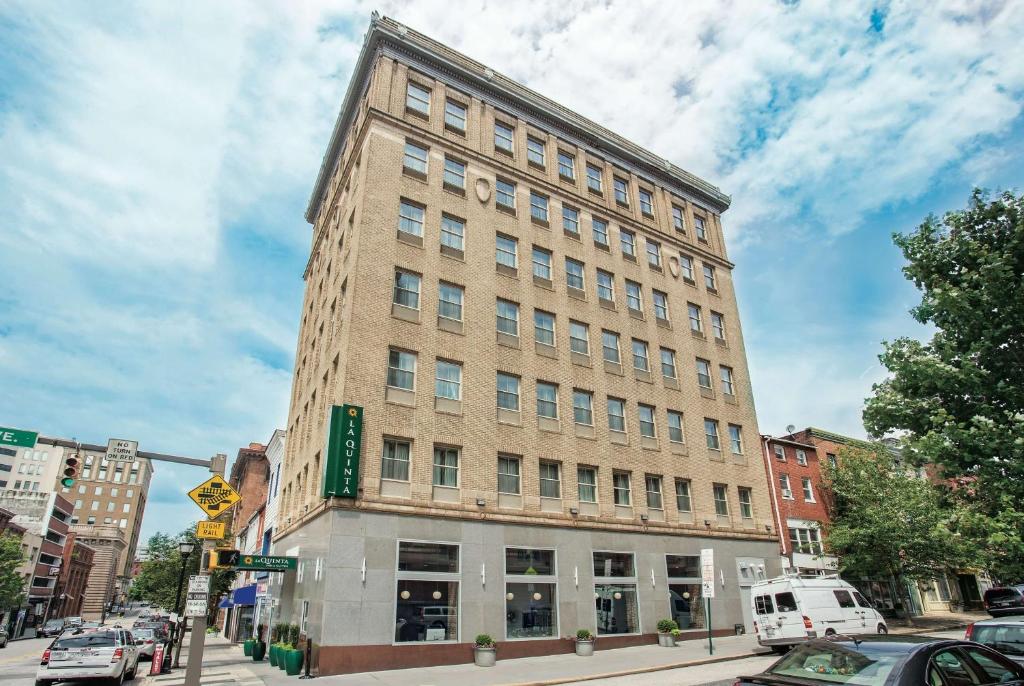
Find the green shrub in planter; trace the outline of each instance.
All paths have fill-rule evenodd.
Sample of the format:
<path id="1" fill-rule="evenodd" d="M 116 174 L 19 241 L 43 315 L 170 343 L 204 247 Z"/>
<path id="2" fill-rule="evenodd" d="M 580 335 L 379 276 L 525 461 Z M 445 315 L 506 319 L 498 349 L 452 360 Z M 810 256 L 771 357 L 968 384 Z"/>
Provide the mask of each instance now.
<path id="1" fill-rule="evenodd" d="M 474 657 L 474 661 L 477 666 L 486 667 L 494 666 L 496 662 L 496 645 L 492 637 L 486 634 L 480 634 L 475 638 Z"/>
<path id="2" fill-rule="evenodd" d="M 254 640 L 252 639 L 246 639 L 242 644 L 244 656 L 251 657 L 253 648 Z"/>
<path id="3" fill-rule="evenodd" d="M 679 629 L 677 622 L 671 619 L 660 619 L 657 624 L 657 629 L 659 633 L 671 634 L 675 630 Z"/>
<path id="4" fill-rule="evenodd" d="M 580 656 L 592 656 L 594 651 L 595 641 L 595 635 L 588 629 L 578 629 L 576 633 L 575 642 L 576 654 Z"/>

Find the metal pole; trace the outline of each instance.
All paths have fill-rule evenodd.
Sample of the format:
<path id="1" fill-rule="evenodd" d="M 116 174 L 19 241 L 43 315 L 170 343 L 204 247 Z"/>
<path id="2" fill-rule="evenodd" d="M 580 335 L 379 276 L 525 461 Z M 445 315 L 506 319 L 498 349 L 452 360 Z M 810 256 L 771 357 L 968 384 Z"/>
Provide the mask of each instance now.
<path id="1" fill-rule="evenodd" d="M 175 641 L 179 639 L 179 634 L 182 633 L 179 628 L 181 624 L 181 595 L 184 577 L 190 554 L 182 556 L 182 561 L 175 595 L 174 612 L 176 619 L 172 626 L 171 641 L 171 646 L 175 646 Z M 171 660 L 169 652 L 165 657 L 166 662 Z M 173 667 L 176 668 L 180 665 L 175 661 Z"/>
<path id="2" fill-rule="evenodd" d="M 712 629 L 711 616 L 711 605 L 710 598 L 705 598 L 706 608 L 707 631 L 708 639 L 709 655 L 713 655 Z"/>

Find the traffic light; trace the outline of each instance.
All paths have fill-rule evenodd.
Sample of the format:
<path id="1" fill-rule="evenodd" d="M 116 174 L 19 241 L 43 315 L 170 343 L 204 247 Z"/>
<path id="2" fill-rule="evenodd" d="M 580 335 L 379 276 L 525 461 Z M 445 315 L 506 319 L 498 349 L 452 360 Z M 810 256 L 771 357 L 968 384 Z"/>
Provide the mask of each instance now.
<path id="1" fill-rule="evenodd" d="M 240 551 L 233 549 L 218 549 L 210 552 L 209 563 L 208 569 L 225 569 L 234 567 L 239 564 L 240 556 Z"/>
<path id="2" fill-rule="evenodd" d="M 65 488 L 69 488 L 74 485 L 80 466 L 80 462 L 77 454 L 67 456 L 64 461 L 63 475 L 61 479 L 61 485 Z"/>

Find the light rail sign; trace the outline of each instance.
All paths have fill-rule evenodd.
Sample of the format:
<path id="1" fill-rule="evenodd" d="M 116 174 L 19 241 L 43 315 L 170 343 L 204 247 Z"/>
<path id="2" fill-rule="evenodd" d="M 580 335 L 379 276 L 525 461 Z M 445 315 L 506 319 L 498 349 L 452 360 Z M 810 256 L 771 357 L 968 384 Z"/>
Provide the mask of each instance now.
<path id="1" fill-rule="evenodd" d="M 219 475 L 215 475 L 189 492 L 188 496 L 212 519 L 231 508 L 241 500 L 241 496 Z"/>
<path id="2" fill-rule="evenodd" d="M 196 534 L 197 538 L 207 540 L 221 540 L 225 537 L 226 523 L 214 521 L 201 521 L 197 523 Z"/>

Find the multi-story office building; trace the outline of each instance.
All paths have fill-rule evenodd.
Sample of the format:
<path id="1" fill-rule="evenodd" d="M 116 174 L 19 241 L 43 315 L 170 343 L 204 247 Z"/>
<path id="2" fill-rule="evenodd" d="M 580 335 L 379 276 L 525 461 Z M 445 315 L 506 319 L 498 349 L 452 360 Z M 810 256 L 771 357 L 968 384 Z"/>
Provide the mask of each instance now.
<path id="1" fill-rule="evenodd" d="M 561 637 L 586 627 L 601 635 L 600 648 L 652 642 L 657 620 L 673 616 L 692 638 L 706 631 L 698 561 L 701 549 L 715 550 L 713 630 L 725 634 L 750 623 L 749 585 L 779 570 L 777 542 L 721 215 L 731 200 L 711 184 L 496 72 L 398 23 L 373 18 L 314 188 L 306 219 L 313 225 L 275 537 L 275 552 L 301 558 L 281 589 L 281 619 L 298 622 L 315 642 L 321 674 L 471 660 L 469 645 L 478 632 L 496 637 L 503 658 L 572 650 Z M 363 407 L 357 497 L 322 497 L 326 426 L 333 405 Z"/>
<path id="2" fill-rule="evenodd" d="M 69 532 L 64 545 L 61 568 L 49 617 L 54 618 L 81 616 L 89 577 L 94 564 L 95 551 L 76 538 L 75 532 Z"/>
<path id="3" fill-rule="evenodd" d="M 19 491 L 48 492 L 52 489 L 63 460 L 64 448 L 60 446 L 38 444 L 32 448 L 22 447 L 0 446 L 0 487 Z"/>

